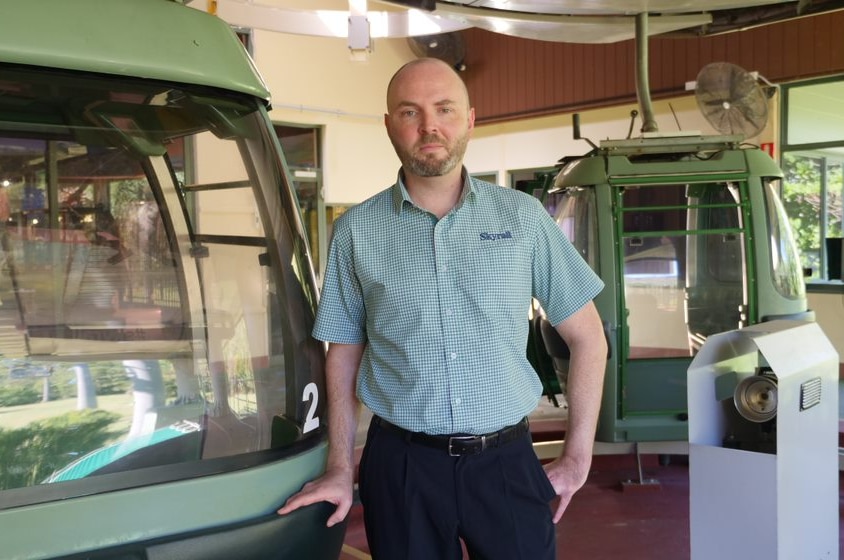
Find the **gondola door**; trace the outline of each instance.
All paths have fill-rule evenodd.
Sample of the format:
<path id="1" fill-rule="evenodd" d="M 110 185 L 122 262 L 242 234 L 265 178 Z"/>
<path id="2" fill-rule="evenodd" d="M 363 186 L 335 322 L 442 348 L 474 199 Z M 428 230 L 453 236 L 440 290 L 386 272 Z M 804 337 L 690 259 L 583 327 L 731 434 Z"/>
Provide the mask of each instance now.
<path id="1" fill-rule="evenodd" d="M 692 357 L 708 335 L 743 326 L 749 310 L 745 239 L 739 192 L 734 182 L 650 181 L 639 179 L 636 184 L 617 185 L 614 189 L 614 208 L 616 229 L 618 270 L 622 271 L 619 304 L 622 321 L 619 367 L 619 414 L 634 425 L 636 418 L 660 416 L 670 419 L 684 419 L 686 414 L 686 372 Z M 668 422 L 664 431 L 650 431 L 646 439 L 672 439 L 686 435 L 674 432 L 683 426 Z M 628 437 L 639 439 L 632 432 Z"/>

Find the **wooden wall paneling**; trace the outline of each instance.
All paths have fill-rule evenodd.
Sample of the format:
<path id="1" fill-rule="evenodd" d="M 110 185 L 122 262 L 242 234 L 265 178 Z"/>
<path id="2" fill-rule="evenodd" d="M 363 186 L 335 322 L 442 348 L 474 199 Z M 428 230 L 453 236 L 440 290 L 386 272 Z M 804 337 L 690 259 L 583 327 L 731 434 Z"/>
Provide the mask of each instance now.
<path id="1" fill-rule="evenodd" d="M 817 64 L 820 71 L 825 72 L 833 69 L 830 39 L 832 32 L 831 26 L 832 18 L 819 18 L 815 23 L 816 31 L 813 35 L 814 43 L 814 52 Z"/>
<path id="2" fill-rule="evenodd" d="M 819 44 L 822 40 L 826 31 L 819 22 L 809 18 L 803 18 L 798 21 L 800 32 L 800 58 L 810 62 L 807 68 L 801 68 L 801 73 L 805 72 L 811 75 L 815 75 L 829 71 L 828 63 L 825 59 L 825 55 L 819 50 Z"/>
<path id="3" fill-rule="evenodd" d="M 487 103 L 485 97 L 488 95 L 487 88 L 473 87 L 473 84 L 477 81 L 477 76 L 481 75 L 481 55 L 480 42 L 481 38 L 478 34 L 466 33 L 462 33 L 465 46 L 465 55 L 464 60 L 467 69 L 462 73 L 462 77 L 469 91 L 471 104 L 476 106 L 479 103 Z"/>
<path id="4" fill-rule="evenodd" d="M 755 52 L 756 38 L 757 34 L 745 32 L 740 32 L 735 34 L 736 36 L 735 47 L 737 50 L 735 54 L 736 56 L 732 62 L 749 71 L 758 70 L 755 66 L 758 60 L 763 59 L 764 53 L 759 53 Z"/>
<path id="5" fill-rule="evenodd" d="M 607 45 L 606 66 L 602 78 L 606 85 L 606 89 L 605 94 L 608 99 L 615 97 L 619 94 L 619 90 L 623 82 L 627 80 L 627 74 L 629 70 L 626 65 L 626 55 L 624 51 L 625 47 L 624 43 L 614 43 Z"/>
<path id="6" fill-rule="evenodd" d="M 614 55 L 614 50 L 611 44 L 605 44 L 601 46 L 600 54 L 595 68 L 593 78 L 595 96 L 599 98 L 606 98 L 612 85 L 610 78 L 610 68 L 614 66 L 612 59 Z"/>
<path id="7" fill-rule="evenodd" d="M 695 76 L 704 66 L 712 61 L 712 45 L 711 41 L 696 40 L 694 41 L 698 48 L 698 57 L 695 70 Z"/>
<path id="8" fill-rule="evenodd" d="M 563 64 L 560 70 L 565 78 L 565 86 L 555 98 L 555 106 L 566 106 L 572 103 L 576 95 L 576 85 L 577 77 L 575 65 L 575 58 L 576 54 L 574 46 L 569 44 L 559 44 L 558 49 L 563 55 Z"/>
<path id="9" fill-rule="evenodd" d="M 750 38 L 752 44 L 753 52 L 754 68 L 749 69 L 758 71 L 767 79 L 769 79 L 767 74 L 761 69 L 760 64 L 766 65 L 770 55 L 771 46 L 770 45 L 770 33 L 768 28 L 760 28 L 758 33 L 747 34 Z"/>
<path id="10" fill-rule="evenodd" d="M 551 67 L 548 63 L 548 55 L 550 52 L 550 44 L 546 41 L 536 41 L 536 66 L 540 75 L 536 81 L 536 97 L 540 102 L 539 107 L 547 107 L 550 103 L 551 89 L 554 79 L 550 71 Z"/>
<path id="11" fill-rule="evenodd" d="M 501 75 L 501 65 L 507 60 L 501 50 L 498 36 L 491 34 L 487 34 L 480 48 L 480 53 L 490 53 L 494 55 L 485 58 L 479 68 L 484 73 L 480 76 L 485 78 L 479 86 L 488 93 L 484 103 L 478 102 L 477 106 L 483 108 L 477 117 L 493 114 L 505 105 L 507 97 L 506 89 L 499 84 L 496 78 Z"/>
<path id="12" fill-rule="evenodd" d="M 527 58 L 528 41 L 523 39 L 516 39 L 516 48 L 510 49 L 510 66 L 506 69 L 505 78 L 509 84 L 510 107 L 516 108 L 517 111 L 526 106 L 526 98 L 523 93 L 525 89 L 530 87 L 528 80 L 526 80 L 525 62 Z"/>
<path id="13" fill-rule="evenodd" d="M 536 55 L 536 41 L 525 41 L 522 58 L 517 65 L 517 81 L 523 85 L 521 100 L 519 98 L 519 105 L 524 106 L 539 106 L 537 99 L 537 89 L 540 76 L 538 69 Z"/>
<path id="14" fill-rule="evenodd" d="M 616 44 L 610 44 L 606 46 L 606 53 L 604 57 L 603 67 L 599 72 L 597 78 L 603 82 L 604 86 L 603 94 L 605 98 L 611 98 L 615 93 L 619 76 L 617 75 L 624 70 L 620 67 L 619 50 Z"/>
<path id="15" fill-rule="evenodd" d="M 635 94 L 636 56 L 636 46 L 634 40 L 629 40 L 619 44 L 624 46 L 624 58 L 623 71 L 619 74 L 623 77 L 618 85 L 619 88 L 616 97 L 618 99 L 623 99 Z"/>
<path id="16" fill-rule="evenodd" d="M 635 102 L 635 40 L 612 44 L 580 44 L 540 42 L 516 38 L 476 29 L 463 31 L 467 44 L 467 63 L 466 82 L 477 110 L 479 123 L 574 111 L 586 108 Z M 711 62 L 725 61 L 735 63 L 750 71 L 757 70 L 771 82 L 780 83 L 796 79 L 844 72 L 844 38 L 839 30 L 844 29 L 844 10 L 795 20 L 707 37 L 652 37 L 649 41 L 650 88 L 653 99 L 685 94 L 685 83 L 694 79 L 701 68 Z"/>
<path id="17" fill-rule="evenodd" d="M 546 69 L 548 86 L 545 90 L 546 96 L 546 104 L 543 106 L 552 106 L 556 104 L 565 87 L 565 74 L 563 70 L 563 54 L 561 50 L 557 48 L 557 43 L 545 43 L 548 50 L 548 62 Z"/>
<path id="18" fill-rule="evenodd" d="M 600 45 L 579 45 L 580 59 L 581 60 L 579 75 L 580 79 L 579 82 L 581 87 L 579 95 L 577 95 L 577 99 L 594 99 L 594 84 L 590 81 L 594 75 L 594 56 L 597 49 L 600 48 Z"/>
<path id="19" fill-rule="evenodd" d="M 585 89 L 584 96 L 588 99 L 597 99 L 602 97 L 600 93 L 601 87 L 596 82 L 596 77 L 601 74 L 597 71 L 598 66 L 603 66 L 603 62 L 605 46 L 603 43 L 584 49 L 584 66 L 583 73 Z"/>
<path id="20" fill-rule="evenodd" d="M 713 43 L 713 62 L 724 61 L 728 61 L 730 51 L 727 44 L 728 42 L 729 34 L 722 35 L 709 38 L 705 38 L 701 40 L 711 40 Z"/>
<path id="21" fill-rule="evenodd" d="M 494 82 L 496 89 L 500 90 L 499 100 L 501 103 L 501 107 L 493 107 L 499 111 L 512 106 L 510 94 L 510 88 L 513 84 L 511 78 L 510 69 L 513 63 L 514 54 L 513 53 L 514 49 L 509 49 L 500 47 L 504 44 L 503 42 L 496 44 L 500 57 L 496 66 L 493 71 L 496 81 Z M 506 41 L 509 43 L 513 40 L 507 36 Z"/>
<path id="22" fill-rule="evenodd" d="M 592 99 L 597 98 L 596 89 L 594 79 L 596 74 L 595 67 L 599 58 L 600 51 L 603 45 L 595 45 L 590 48 L 584 48 L 582 52 L 583 64 L 581 73 L 583 86 L 583 94 L 579 98 Z"/>
<path id="23" fill-rule="evenodd" d="M 536 71 L 535 89 L 536 101 L 535 106 L 548 106 L 548 97 L 547 93 L 549 85 L 548 80 L 549 77 L 546 72 L 547 65 L 546 60 L 548 49 L 548 43 L 543 41 L 534 41 L 535 55 L 534 67 Z"/>
<path id="24" fill-rule="evenodd" d="M 841 72 L 844 67 L 844 33 L 841 32 L 844 27 L 844 12 L 837 12 L 830 17 L 828 34 L 829 38 L 830 68 L 830 72 Z"/>
<path id="25" fill-rule="evenodd" d="M 665 41 L 657 42 L 650 38 L 648 48 L 648 58 L 647 63 L 650 69 L 649 76 L 649 83 L 651 92 L 663 90 L 665 81 L 664 70 L 668 62 L 672 49 Z M 636 57 L 638 64 L 638 53 Z"/>
<path id="26" fill-rule="evenodd" d="M 511 106 L 510 103 L 510 94 L 509 89 L 511 80 L 506 80 L 509 73 L 509 66 L 513 63 L 510 59 L 512 56 L 512 51 L 507 49 L 501 49 L 501 43 L 497 42 L 497 50 L 499 53 L 499 57 L 494 68 L 486 68 L 491 71 L 496 80 L 491 83 L 491 87 L 495 88 L 499 93 L 497 100 L 500 105 L 490 107 L 490 109 L 499 112 Z"/>
<path id="27" fill-rule="evenodd" d="M 493 73 L 493 67 L 499 58 L 498 53 L 494 52 L 491 39 L 493 34 L 472 32 L 463 32 L 466 49 L 465 61 L 467 68 L 463 73 L 463 77 L 469 91 L 471 103 L 476 107 L 476 119 L 481 120 L 485 115 L 478 108 L 491 107 L 500 105 L 500 91 L 492 86 L 490 78 Z"/>
<path id="28" fill-rule="evenodd" d="M 764 55 L 764 59 L 757 62 L 757 66 L 759 70 L 768 79 L 772 81 L 778 80 L 783 74 L 783 67 L 784 53 L 786 46 L 782 36 L 783 32 L 781 28 L 772 26 L 766 26 L 756 36 L 764 36 L 767 48 L 761 51 Z"/>
<path id="29" fill-rule="evenodd" d="M 542 75 L 538 43 L 540 41 L 528 41 L 526 48 L 527 55 L 523 61 L 523 75 L 525 81 L 528 85 L 525 97 L 522 101 L 526 106 L 541 106 L 539 90 L 541 83 Z"/>
<path id="30" fill-rule="evenodd" d="M 584 77 L 588 91 L 587 95 L 591 98 L 599 99 L 605 97 L 603 92 L 605 88 L 602 82 L 603 70 L 605 66 L 606 54 L 606 45 L 601 44 L 592 49 L 587 49 L 584 73 Z"/>
<path id="31" fill-rule="evenodd" d="M 499 36 L 492 36 L 499 41 L 494 41 L 495 45 L 495 50 L 489 49 L 498 55 L 494 58 L 490 57 L 489 61 L 485 63 L 484 68 L 487 78 L 483 86 L 496 93 L 492 99 L 495 103 L 490 104 L 489 109 L 498 111 L 507 104 L 509 98 L 506 86 L 502 87 L 500 82 L 500 78 L 504 72 L 503 69 L 508 62 L 506 50 L 500 48 L 500 38 Z M 491 41 L 486 41 L 487 44 Z"/>
<path id="32" fill-rule="evenodd" d="M 549 44 L 550 51 L 552 54 L 552 63 L 547 70 L 554 77 L 552 82 L 554 85 L 552 90 L 548 92 L 550 97 L 544 106 L 547 107 L 561 104 L 560 99 L 565 96 L 565 89 L 568 84 L 568 79 L 565 64 L 566 52 L 560 48 L 558 44 Z"/>
<path id="33" fill-rule="evenodd" d="M 515 39 L 515 48 L 507 49 L 507 60 L 509 63 L 507 67 L 502 69 L 502 74 L 499 79 L 504 81 L 507 86 L 507 96 L 509 103 L 508 108 L 519 113 L 524 105 L 524 97 L 522 94 L 526 85 L 523 78 L 525 68 L 524 63 L 526 42 L 522 39 Z"/>
<path id="34" fill-rule="evenodd" d="M 596 72 L 596 65 L 599 63 L 602 45 L 592 45 L 591 48 L 584 48 L 582 52 L 583 62 L 581 73 L 581 78 L 583 86 L 583 97 L 593 99 L 597 97 L 595 80 Z"/>
<path id="35" fill-rule="evenodd" d="M 571 97 L 564 100 L 565 104 L 575 103 L 578 99 L 585 99 L 586 89 L 583 78 L 583 54 L 588 46 L 577 44 L 567 44 L 564 46 L 572 51 L 571 64 L 569 75 L 574 87 Z"/>
<path id="36" fill-rule="evenodd" d="M 686 68 L 688 68 L 688 64 L 684 57 L 685 53 L 683 46 L 686 42 L 684 41 L 678 44 L 676 43 L 665 45 L 670 54 L 667 58 L 665 71 L 663 89 L 670 91 L 682 90 L 684 84 L 687 80 L 686 73 Z"/>
<path id="37" fill-rule="evenodd" d="M 613 58 L 616 52 L 613 44 L 603 44 L 601 50 L 600 64 L 596 69 L 595 75 L 596 85 L 596 93 L 600 98 L 605 99 L 609 97 L 612 84 L 608 69 L 614 65 Z"/>
<path id="38" fill-rule="evenodd" d="M 558 104 L 560 99 L 565 95 L 565 90 L 568 85 L 568 73 L 566 67 L 566 52 L 560 48 L 560 43 L 546 43 L 549 53 L 549 63 L 546 70 L 549 74 L 549 82 L 554 85 L 545 91 L 548 98 L 545 106 L 553 106 Z"/>
<path id="39" fill-rule="evenodd" d="M 680 86 L 683 90 L 686 82 L 694 80 L 698 71 L 696 57 L 692 51 L 697 42 L 689 41 L 677 41 L 672 47 L 673 52 L 675 53 L 672 72 L 673 78 Z"/>
<path id="40" fill-rule="evenodd" d="M 782 38 L 784 43 L 782 76 L 792 76 L 797 75 L 800 71 L 802 61 L 801 61 L 799 45 L 800 37 L 800 33 L 799 26 L 795 25 L 791 25 L 783 27 L 783 34 Z"/>

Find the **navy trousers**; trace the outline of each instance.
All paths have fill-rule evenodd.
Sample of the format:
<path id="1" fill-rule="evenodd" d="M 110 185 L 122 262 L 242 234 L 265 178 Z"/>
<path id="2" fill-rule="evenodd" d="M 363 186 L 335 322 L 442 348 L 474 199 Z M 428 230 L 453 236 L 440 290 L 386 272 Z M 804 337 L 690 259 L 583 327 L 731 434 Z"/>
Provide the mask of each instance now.
<path id="1" fill-rule="evenodd" d="M 382 427 L 375 420 L 370 426 L 360 463 L 359 490 L 369 548 L 374 560 L 462 560 L 461 539 L 473 560 L 552 560 L 556 559 L 555 534 L 550 503 L 556 494 L 533 450 L 529 433 L 510 443 L 472 455 L 452 457 L 446 451 L 407 441 L 401 434 Z"/>

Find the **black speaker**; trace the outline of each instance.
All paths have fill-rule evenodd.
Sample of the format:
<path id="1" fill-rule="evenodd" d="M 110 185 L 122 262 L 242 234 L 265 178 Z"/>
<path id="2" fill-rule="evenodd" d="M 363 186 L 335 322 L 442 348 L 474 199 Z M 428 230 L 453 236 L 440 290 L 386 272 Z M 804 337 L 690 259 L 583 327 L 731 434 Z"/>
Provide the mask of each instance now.
<path id="1" fill-rule="evenodd" d="M 843 243 L 844 239 L 840 238 L 825 238 L 826 247 L 828 280 L 840 280 L 844 279 L 844 247 Z"/>

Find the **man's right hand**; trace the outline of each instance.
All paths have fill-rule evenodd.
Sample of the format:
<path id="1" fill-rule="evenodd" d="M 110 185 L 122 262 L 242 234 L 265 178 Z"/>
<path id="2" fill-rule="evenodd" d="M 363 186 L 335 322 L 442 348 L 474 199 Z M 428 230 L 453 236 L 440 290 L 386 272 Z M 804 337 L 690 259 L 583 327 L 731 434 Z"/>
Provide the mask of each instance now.
<path id="1" fill-rule="evenodd" d="M 304 485 L 301 491 L 291 496 L 277 512 L 281 516 L 305 506 L 320 502 L 329 502 L 336 506 L 335 512 L 328 518 L 326 525 L 331 527 L 343 521 L 351 508 L 353 496 L 353 478 L 350 473 L 328 470 L 320 477 Z"/>

